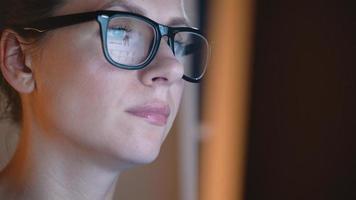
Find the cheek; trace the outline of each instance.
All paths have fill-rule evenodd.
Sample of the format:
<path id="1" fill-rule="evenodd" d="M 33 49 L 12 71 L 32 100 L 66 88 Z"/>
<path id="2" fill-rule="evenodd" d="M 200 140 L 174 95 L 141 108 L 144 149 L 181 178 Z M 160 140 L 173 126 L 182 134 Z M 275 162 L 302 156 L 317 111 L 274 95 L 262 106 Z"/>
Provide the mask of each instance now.
<path id="1" fill-rule="evenodd" d="M 115 100 L 124 93 L 126 88 L 123 84 L 120 91 L 116 85 L 117 79 L 125 78 L 123 71 L 119 71 L 108 64 L 102 54 L 100 39 L 93 41 L 92 37 L 82 37 L 75 41 L 69 41 L 73 38 L 79 38 L 74 36 L 70 37 L 60 35 L 53 36 L 53 42 L 49 41 L 44 48 L 41 59 L 37 61 L 38 67 L 35 75 L 36 81 L 36 106 L 42 111 L 41 115 L 48 115 L 44 118 L 52 119 L 52 124 L 56 121 L 62 121 L 66 123 L 74 120 L 77 123 L 89 123 L 89 121 L 104 117 L 104 112 L 114 105 Z M 127 83 L 130 81 L 121 81 Z"/>
<path id="2" fill-rule="evenodd" d="M 171 103 L 172 101 L 172 115 L 170 121 L 172 124 L 175 119 L 178 112 L 180 106 L 183 93 L 184 87 L 184 83 L 185 82 L 181 81 L 176 84 L 172 85 L 168 93 L 168 99 Z"/>
<path id="3" fill-rule="evenodd" d="M 178 110 L 180 103 L 180 102 L 182 98 L 183 93 L 185 85 L 184 86 L 185 82 L 184 80 L 180 80 L 180 81 L 173 85 L 172 84 L 170 95 L 171 93 L 171 97 L 175 103 L 174 107 L 175 106 Z"/>

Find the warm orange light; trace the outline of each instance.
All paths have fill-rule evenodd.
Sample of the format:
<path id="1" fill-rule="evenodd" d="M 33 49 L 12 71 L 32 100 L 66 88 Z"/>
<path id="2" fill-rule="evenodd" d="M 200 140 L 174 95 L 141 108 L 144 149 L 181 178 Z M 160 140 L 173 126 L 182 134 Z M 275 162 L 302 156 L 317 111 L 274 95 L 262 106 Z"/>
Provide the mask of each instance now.
<path id="1" fill-rule="evenodd" d="M 200 200 L 240 200 L 243 196 L 243 191 L 246 139 L 246 133 L 248 113 L 248 107 L 250 63 L 252 27 L 252 7 L 253 5 L 251 0 L 221 0 L 219 1 L 211 1 L 210 10 L 210 16 L 208 17 L 209 27 L 209 37 L 212 44 L 212 58 L 206 78 L 204 90 L 204 122 L 207 126 L 208 134 L 204 139 L 202 143 L 202 152 L 200 186 Z"/>

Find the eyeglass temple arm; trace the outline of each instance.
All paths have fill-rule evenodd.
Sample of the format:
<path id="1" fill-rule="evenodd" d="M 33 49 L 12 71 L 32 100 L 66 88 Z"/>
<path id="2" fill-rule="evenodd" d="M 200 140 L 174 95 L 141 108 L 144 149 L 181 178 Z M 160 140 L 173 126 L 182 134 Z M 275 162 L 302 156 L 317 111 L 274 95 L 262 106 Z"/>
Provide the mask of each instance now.
<path id="1" fill-rule="evenodd" d="M 19 29 L 27 31 L 34 31 L 42 33 L 52 29 L 59 28 L 72 25 L 89 21 L 95 19 L 98 15 L 103 13 L 100 11 L 94 11 L 96 12 L 81 13 L 77 14 L 73 14 L 61 16 L 52 17 L 34 22 L 21 27 L 19 27 Z"/>

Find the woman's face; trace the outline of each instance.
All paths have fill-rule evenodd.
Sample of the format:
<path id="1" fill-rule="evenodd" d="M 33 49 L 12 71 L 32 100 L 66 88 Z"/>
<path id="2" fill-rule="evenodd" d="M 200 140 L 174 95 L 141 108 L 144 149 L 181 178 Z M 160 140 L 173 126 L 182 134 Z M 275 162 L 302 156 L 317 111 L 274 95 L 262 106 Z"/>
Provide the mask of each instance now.
<path id="1" fill-rule="evenodd" d="M 174 57 L 166 42 L 162 42 L 159 50 L 154 60 L 145 69 L 132 71 L 117 68 L 108 63 L 103 54 L 99 31 L 99 25 L 97 21 L 93 21 L 57 29 L 51 32 L 33 55 L 31 64 L 36 84 L 35 90 L 30 96 L 35 122 L 43 132 L 62 136 L 78 145 L 97 152 L 106 154 L 126 163 L 146 163 L 155 159 L 158 154 L 160 147 L 174 120 L 179 106 L 184 83 L 182 79 L 183 67 Z M 130 0 L 126 1 L 90 0 L 72 0 L 57 11 L 54 15 L 59 15 L 97 10 L 107 10 L 140 11 L 144 15 L 162 24 L 175 25 L 184 18 L 180 0 Z"/>

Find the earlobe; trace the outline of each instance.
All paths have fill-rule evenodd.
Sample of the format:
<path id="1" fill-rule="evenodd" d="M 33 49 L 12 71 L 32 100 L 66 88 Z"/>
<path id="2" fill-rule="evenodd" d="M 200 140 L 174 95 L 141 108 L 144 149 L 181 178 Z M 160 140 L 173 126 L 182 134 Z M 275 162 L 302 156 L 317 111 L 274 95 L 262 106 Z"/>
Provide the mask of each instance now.
<path id="1" fill-rule="evenodd" d="M 0 66 L 2 73 L 4 77 L 11 86 L 20 93 L 30 93 L 33 91 L 35 83 L 33 75 L 31 68 L 31 59 L 30 55 L 26 56 L 24 52 L 23 46 L 20 42 L 20 36 L 16 33 L 9 30 L 5 30 L 1 35 L 0 50 L 1 54 L 0 55 L 1 64 Z"/>

